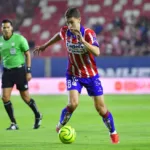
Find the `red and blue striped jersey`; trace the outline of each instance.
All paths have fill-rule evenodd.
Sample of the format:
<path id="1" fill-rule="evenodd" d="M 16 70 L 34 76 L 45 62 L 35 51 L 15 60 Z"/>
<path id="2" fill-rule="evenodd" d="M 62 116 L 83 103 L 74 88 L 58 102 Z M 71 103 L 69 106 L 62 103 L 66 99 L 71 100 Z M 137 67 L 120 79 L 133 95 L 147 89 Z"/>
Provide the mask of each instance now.
<path id="1" fill-rule="evenodd" d="M 71 32 L 67 26 L 65 26 L 61 28 L 60 33 L 61 38 L 64 40 L 68 53 L 68 59 L 67 74 L 83 78 L 87 78 L 95 76 L 98 72 L 94 55 L 88 51 L 87 51 L 85 47 L 82 43 L 78 41 L 77 37 L 72 33 Z M 85 40 L 92 45 L 99 47 L 99 44 L 98 44 L 95 32 L 91 29 L 87 28 L 85 28 L 82 26 L 81 25 L 80 31 Z"/>

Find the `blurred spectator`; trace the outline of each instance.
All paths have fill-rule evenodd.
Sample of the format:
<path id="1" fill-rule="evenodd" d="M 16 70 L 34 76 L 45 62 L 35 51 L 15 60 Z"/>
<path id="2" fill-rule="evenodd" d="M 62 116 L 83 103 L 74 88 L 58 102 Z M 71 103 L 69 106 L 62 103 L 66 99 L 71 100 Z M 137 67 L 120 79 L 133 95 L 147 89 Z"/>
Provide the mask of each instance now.
<path id="1" fill-rule="evenodd" d="M 141 49 L 138 54 L 140 56 L 144 56 L 142 55 L 146 56 L 150 56 L 150 46 L 146 45 L 143 45 L 145 46 L 141 47 Z"/>
<path id="2" fill-rule="evenodd" d="M 92 28 L 95 32 L 96 34 L 97 35 L 101 33 L 103 29 L 103 27 L 99 22 L 95 22 L 97 23 L 93 25 Z"/>
<path id="3" fill-rule="evenodd" d="M 130 15 L 126 18 L 126 24 L 133 25 L 134 26 L 136 24 L 137 20 L 136 16 L 132 14 Z"/>
<path id="4" fill-rule="evenodd" d="M 111 43 L 107 43 L 105 49 L 105 53 L 107 56 L 111 56 L 113 52 L 113 45 Z"/>
<path id="5" fill-rule="evenodd" d="M 88 12 L 82 11 L 82 15 L 85 15 L 87 19 L 82 20 L 83 25 L 89 27 L 88 23 L 97 34 L 97 38 L 99 42 L 101 50 L 101 55 L 113 55 L 118 56 L 122 55 L 126 56 L 131 55 L 131 56 L 140 55 L 149 55 L 150 43 L 150 16 L 149 11 L 145 11 L 138 8 L 143 8 L 145 2 L 142 2 L 136 9 L 131 5 L 132 1 L 131 2 L 127 1 L 121 9 L 118 6 L 116 11 L 112 9 L 117 2 L 114 2 L 111 7 L 106 6 L 102 6 L 100 10 L 96 12 L 92 10 Z M 51 36 L 54 31 L 59 31 L 60 26 L 64 25 L 65 21 L 62 16 L 67 6 L 68 8 L 67 0 L 62 0 L 64 1 L 59 0 L 55 1 L 56 0 L 12 0 L 0 0 L 0 18 L 3 19 L 6 15 L 6 9 L 7 11 L 8 17 L 11 13 L 12 21 L 15 25 L 14 29 L 19 31 L 19 28 L 22 24 L 25 18 L 29 18 L 31 20 L 31 24 L 27 27 L 21 27 L 25 28 L 25 31 L 21 31 L 26 33 L 27 37 L 30 37 L 32 29 L 35 25 L 42 26 L 41 31 L 39 32 L 37 37 L 34 37 L 35 41 L 31 41 L 31 48 L 35 43 L 37 46 L 39 42 L 43 42 L 40 35 L 47 30 L 47 26 Z M 54 53 L 47 53 L 53 56 L 59 53 L 59 56 L 66 56 L 66 54 L 63 50 L 65 45 L 61 44 L 49 49 Z M 79 9 L 84 10 L 88 1 L 81 5 Z M 48 18 L 42 19 L 44 15 L 50 17 Z M 99 0 L 96 0 L 93 2 L 99 4 Z M 61 48 L 62 54 L 60 51 Z M 101 20 L 103 17 L 103 21 Z"/>
<path id="6" fill-rule="evenodd" d="M 31 40 L 29 41 L 28 42 L 30 49 L 33 49 L 35 46 L 35 42 Z"/>
<path id="7" fill-rule="evenodd" d="M 124 25 L 123 20 L 118 16 L 116 16 L 112 23 L 113 23 L 114 28 L 118 28 L 119 27 L 121 29 L 123 29 Z"/>

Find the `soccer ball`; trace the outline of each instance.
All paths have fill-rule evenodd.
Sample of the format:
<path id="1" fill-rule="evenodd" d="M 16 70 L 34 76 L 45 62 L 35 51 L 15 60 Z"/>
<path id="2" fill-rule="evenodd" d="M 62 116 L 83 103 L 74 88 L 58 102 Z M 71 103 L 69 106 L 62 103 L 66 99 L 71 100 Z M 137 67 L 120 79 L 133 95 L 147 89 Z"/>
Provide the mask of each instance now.
<path id="1" fill-rule="evenodd" d="M 60 141 L 65 144 L 69 144 L 74 142 L 76 138 L 76 134 L 75 129 L 70 126 L 66 126 L 62 127 L 59 131 L 59 135 L 58 133 Z"/>

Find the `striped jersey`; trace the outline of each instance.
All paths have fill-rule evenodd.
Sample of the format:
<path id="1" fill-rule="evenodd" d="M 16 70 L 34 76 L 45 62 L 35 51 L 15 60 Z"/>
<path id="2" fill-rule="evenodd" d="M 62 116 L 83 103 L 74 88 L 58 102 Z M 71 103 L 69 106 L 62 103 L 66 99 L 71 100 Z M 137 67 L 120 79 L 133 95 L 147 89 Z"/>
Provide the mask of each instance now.
<path id="1" fill-rule="evenodd" d="M 60 33 L 61 38 L 64 40 L 68 53 L 68 59 L 67 74 L 83 78 L 87 78 L 92 77 L 98 74 L 97 66 L 96 65 L 95 58 L 93 54 L 86 50 L 85 46 L 80 42 L 78 40 L 76 36 L 69 30 L 67 26 L 65 26 L 61 28 Z M 84 28 L 82 25 L 80 28 L 80 31 L 85 40 L 92 45 L 99 47 L 99 44 L 98 44 L 95 32 L 91 29 L 87 28 Z"/>

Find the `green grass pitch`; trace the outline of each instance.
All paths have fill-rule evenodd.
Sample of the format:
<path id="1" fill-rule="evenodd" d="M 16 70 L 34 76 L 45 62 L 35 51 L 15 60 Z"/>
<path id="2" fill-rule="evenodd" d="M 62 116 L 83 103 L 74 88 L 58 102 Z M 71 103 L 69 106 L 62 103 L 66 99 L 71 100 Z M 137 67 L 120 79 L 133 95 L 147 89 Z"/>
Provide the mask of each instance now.
<path id="1" fill-rule="evenodd" d="M 99 116 L 94 108 L 93 102 L 90 97 L 81 95 L 78 108 L 74 113 L 69 123 L 67 123 L 76 129 L 77 135 L 76 141 L 74 143 L 67 145 L 61 143 L 55 130 L 55 127 L 58 121 L 61 110 L 67 103 L 67 96 L 52 96 L 32 96 L 36 101 L 39 108 L 43 115 L 43 118 L 41 128 L 37 130 L 32 129 L 34 121 L 34 117 L 32 112 L 19 96 L 15 96 L 11 97 L 14 108 L 16 117 L 20 130 L 16 131 L 7 131 L 4 129 L 9 126 L 10 122 L 6 113 L 3 106 L 2 101 L 0 104 L 0 150 L 149 150 L 150 148 L 150 95 L 105 95 L 105 101 L 109 109 L 113 114 L 117 130 L 120 136 L 120 143 L 116 145 L 112 145 L 109 138 L 108 131 L 104 125 L 100 116 Z"/>

